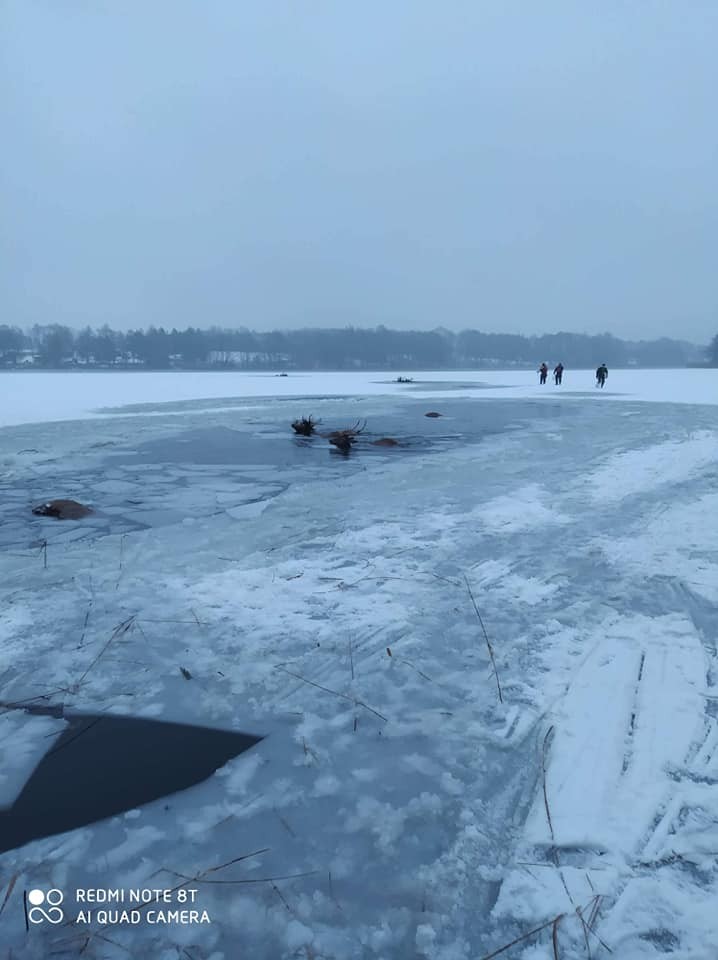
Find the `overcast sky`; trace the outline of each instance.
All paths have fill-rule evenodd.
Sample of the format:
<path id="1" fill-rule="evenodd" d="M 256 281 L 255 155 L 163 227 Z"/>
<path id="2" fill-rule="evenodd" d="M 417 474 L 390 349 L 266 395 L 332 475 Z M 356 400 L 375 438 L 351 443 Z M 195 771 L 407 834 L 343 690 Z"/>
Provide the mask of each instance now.
<path id="1" fill-rule="evenodd" d="M 704 342 L 718 330 L 718 9 L 716 0 L 562 0 L 360 0 L 3 0 L 0 11 L 0 322 L 19 324 L 248 326 L 259 329 L 310 325 L 466 328 L 513 332 L 608 331 L 627 338 L 674 336 Z"/>

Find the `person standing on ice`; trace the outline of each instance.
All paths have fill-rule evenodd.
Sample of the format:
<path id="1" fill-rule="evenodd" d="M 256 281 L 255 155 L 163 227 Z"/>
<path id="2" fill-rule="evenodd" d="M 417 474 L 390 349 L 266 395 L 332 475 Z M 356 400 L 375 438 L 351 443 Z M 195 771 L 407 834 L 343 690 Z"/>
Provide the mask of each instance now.
<path id="1" fill-rule="evenodd" d="M 556 385 L 561 385 L 562 381 L 562 376 L 564 368 L 562 363 L 559 362 L 553 371 L 554 379 Z"/>
<path id="2" fill-rule="evenodd" d="M 540 377 L 540 384 L 545 384 L 547 379 L 548 371 L 548 367 L 545 362 L 541 364 L 538 370 Z"/>
<path id="3" fill-rule="evenodd" d="M 596 385 L 601 388 L 603 388 L 608 375 L 608 371 L 607 367 L 604 363 L 597 368 L 596 375 Z"/>

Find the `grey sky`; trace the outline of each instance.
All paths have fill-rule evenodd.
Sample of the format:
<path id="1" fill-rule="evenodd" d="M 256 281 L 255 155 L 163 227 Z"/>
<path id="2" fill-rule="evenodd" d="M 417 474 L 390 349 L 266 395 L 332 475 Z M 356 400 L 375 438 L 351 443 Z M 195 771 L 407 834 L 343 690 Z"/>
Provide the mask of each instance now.
<path id="1" fill-rule="evenodd" d="M 0 323 L 141 326 L 150 324 L 273 327 L 356 324 L 422 328 L 440 326 L 529 333 L 567 329 L 636 338 L 666 335 L 705 341 L 718 330 L 718 119 L 718 2 L 447 0 L 331 0 L 4 0 L 0 14 L 1 235 L 0 240 Z"/>

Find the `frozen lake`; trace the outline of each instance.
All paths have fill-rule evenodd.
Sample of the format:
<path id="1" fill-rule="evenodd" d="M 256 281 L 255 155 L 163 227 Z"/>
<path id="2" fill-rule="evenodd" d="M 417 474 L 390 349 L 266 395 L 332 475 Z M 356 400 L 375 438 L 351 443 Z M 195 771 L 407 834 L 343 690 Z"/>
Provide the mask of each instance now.
<path id="1" fill-rule="evenodd" d="M 594 373 L 588 370 L 565 372 L 563 385 L 558 389 L 551 384 L 539 386 L 536 373 L 529 371 L 444 371 L 424 372 L 398 371 L 394 374 L 380 372 L 294 373 L 283 378 L 271 373 L 205 372 L 0 372 L 0 388 L 4 401 L 0 410 L 0 426 L 34 422 L 78 419 L 96 415 L 104 408 L 213 400 L 219 408 L 221 401 L 268 397 L 351 396 L 390 395 L 438 396 L 459 390 L 465 396 L 497 397 L 508 396 L 513 398 L 543 396 L 551 392 L 568 398 L 595 388 Z M 695 370 L 618 370 L 610 372 L 604 395 L 630 399 L 692 403 L 718 403 L 718 370 Z M 392 382 L 398 375 L 414 378 L 414 384 L 397 384 Z"/>
<path id="2" fill-rule="evenodd" d="M 395 385 L 387 374 L 0 374 L 4 399 L 0 437 L 0 703 L 57 704 L 95 716 L 105 712 L 252 732 L 264 740 L 196 786 L 101 822 L 0 854 L 0 904 L 17 875 L 0 920 L 2 942 L 18 957 L 148 958 L 374 960 L 476 960 L 545 923 L 546 928 L 501 955 L 527 960 L 550 960 L 554 917 L 561 958 L 613 956 L 621 958 L 708 957 L 718 939 L 717 892 L 718 638 L 718 371 L 611 371 L 605 391 L 595 390 L 592 371 L 567 372 L 562 388 L 539 386 L 533 373 L 413 373 L 415 384 Z M 22 889 L 174 887 L 190 877 L 209 925 L 42 925 L 25 932 Z M 10 807 L 62 724 L 56 719 L 0 708 L 0 804 Z M 343 458 L 322 437 L 295 439 L 289 421 L 310 413 L 328 430 L 367 421 L 355 451 Z M 33 517 L 31 506 L 50 497 L 73 497 L 94 507 L 94 515 L 76 523 Z M 401 442 L 391 449 L 372 445 L 387 435 Z"/>

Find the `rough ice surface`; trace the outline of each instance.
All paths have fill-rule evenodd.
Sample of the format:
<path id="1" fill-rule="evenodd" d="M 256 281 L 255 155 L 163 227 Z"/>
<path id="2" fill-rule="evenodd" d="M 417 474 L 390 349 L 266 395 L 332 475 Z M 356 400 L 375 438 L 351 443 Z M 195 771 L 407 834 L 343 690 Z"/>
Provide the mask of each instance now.
<path id="1" fill-rule="evenodd" d="M 718 522 L 718 372 L 714 371 L 618 372 L 597 392 L 588 372 L 557 391 L 521 374 L 419 374 L 402 390 L 383 375 L 262 378 L 227 374 L 225 387 L 184 373 L 157 383 L 151 375 L 83 374 L 59 401 L 44 395 L 54 423 L 21 396 L 43 374 L 1 375 L 7 400 L 0 440 L 0 701 L 58 703 L 82 711 L 124 713 L 247 731 L 266 738 L 202 784 L 107 821 L 30 844 L 0 856 L 0 903 L 18 875 L 0 919 L 0 942 L 16 957 L 189 957 L 193 960 L 312 958 L 319 960 L 477 960 L 543 924 L 545 928 L 502 955 L 528 960 L 551 960 L 554 932 L 562 958 L 612 956 L 627 960 L 673 956 L 701 960 L 715 955 L 718 833 Z M 21 889 L 176 886 L 191 877 L 211 925 L 25 927 Z M 0 803 L 9 803 L 58 729 L 57 721 L 11 711 L 0 714 Z M 295 439 L 288 423 L 310 412 L 328 429 L 367 419 L 367 433 L 348 458 L 333 452 L 324 438 Z M 50 497 L 71 497 L 94 507 L 94 515 L 78 522 L 33 517 L 30 506 Z M 467 588 L 467 580 L 492 645 L 502 702 L 482 627 Z M 399 448 L 374 448 L 369 441 L 388 435 L 404 442 Z M 94 409 L 133 402 L 136 406 L 98 414 Z"/>

